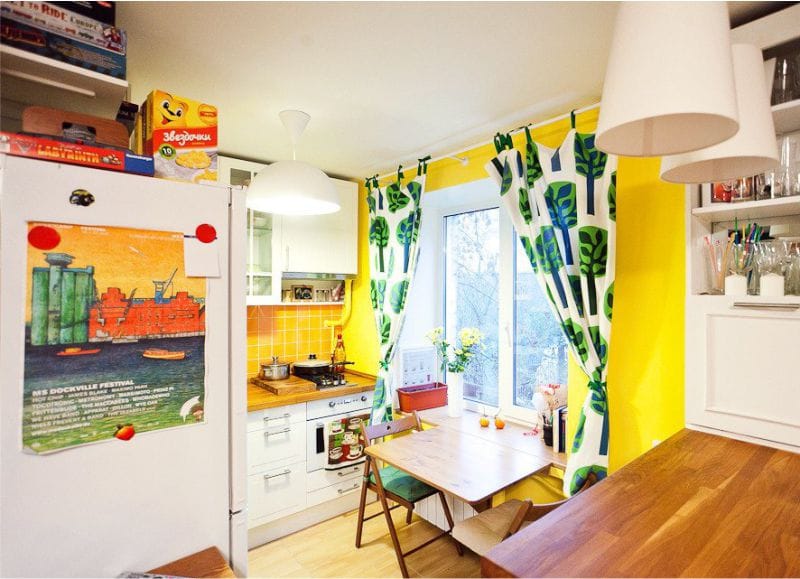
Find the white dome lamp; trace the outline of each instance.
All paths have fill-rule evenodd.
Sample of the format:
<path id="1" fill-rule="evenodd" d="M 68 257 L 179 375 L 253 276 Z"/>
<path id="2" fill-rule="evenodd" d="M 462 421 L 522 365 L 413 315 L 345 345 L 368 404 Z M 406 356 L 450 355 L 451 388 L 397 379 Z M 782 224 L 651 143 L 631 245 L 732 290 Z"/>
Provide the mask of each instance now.
<path id="1" fill-rule="evenodd" d="M 661 179 L 676 183 L 709 183 L 741 178 L 769 171 L 778 165 L 778 155 L 773 118 L 770 107 L 770 97 L 766 87 L 762 51 L 755 46 L 746 44 L 733 44 L 732 50 L 738 106 L 740 111 L 740 130 L 735 136 L 719 144 L 701 150 L 679 155 L 663 157 L 661 164 Z"/>
<path id="2" fill-rule="evenodd" d="M 262 212 L 285 215 L 317 215 L 338 212 L 341 207 L 339 195 L 333 182 L 323 171 L 309 164 L 296 160 L 296 146 L 310 118 L 307 113 L 295 110 L 284 110 L 279 115 L 292 143 L 292 160 L 280 161 L 270 164 L 255 175 L 247 191 L 247 207 Z"/>
<path id="3" fill-rule="evenodd" d="M 726 2 L 657 2 L 622 2 L 619 6 L 605 78 L 596 135 L 596 147 L 608 153 L 629 156 L 659 156 L 683 153 L 700 149 L 719 143 L 733 136 L 739 127 L 730 45 L 730 32 Z"/>

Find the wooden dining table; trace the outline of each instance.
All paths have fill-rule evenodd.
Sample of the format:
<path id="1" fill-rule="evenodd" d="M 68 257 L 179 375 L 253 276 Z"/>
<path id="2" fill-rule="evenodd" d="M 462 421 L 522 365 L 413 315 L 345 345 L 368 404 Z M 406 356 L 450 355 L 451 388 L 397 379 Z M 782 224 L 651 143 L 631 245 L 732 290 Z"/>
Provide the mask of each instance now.
<path id="1" fill-rule="evenodd" d="M 482 437 L 445 427 L 435 427 L 368 446 L 364 451 L 371 457 L 403 471 L 445 493 L 466 502 L 479 512 L 490 508 L 492 496 L 538 471 L 553 462 L 544 456 L 538 456 L 517 450 L 513 446 L 490 441 Z M 509 432 L 509 437 L 515 435 Z"/>

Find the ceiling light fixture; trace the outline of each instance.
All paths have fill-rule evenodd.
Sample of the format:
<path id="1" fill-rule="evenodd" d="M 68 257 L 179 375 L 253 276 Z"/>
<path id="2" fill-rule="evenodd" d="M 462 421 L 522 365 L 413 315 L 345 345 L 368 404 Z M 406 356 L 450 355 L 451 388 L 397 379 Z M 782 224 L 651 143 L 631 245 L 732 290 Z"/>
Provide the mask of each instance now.
<path id="1" fill-rule="evenodd" d="M 737 99 L 740 112 L 740 129 L 735 136 L 717 145 L 694 152 L 663 158 L 661 164 L 661 179 L 676 183 L 703 183 L 724 181 L 758 174 L 774 168 L 778 163 L 778 153 L 773 119 L 766 84 L 762 52 L 756 46 L 745 44 L 734 44 L 732 50 Z"/>
<path id="2" fill-rule="evenodd" d="M 333 213 L 339 211 L 341 207 L 339 195 L 333 182 L 323 171 L 309 164 L 296 160 L 296 146 L 310 118 L 307 113 L 295 110 L 284 110 L 279 115 L 292 143 L 292 160 L 272 163 L 257 173 L 247 191 L 247 207 L 262 212 L 285 215 L 315 215 Z"/>
<path id="3" fill-rule="evenodd" d="M 619 7 L 605 79 L 597 129 L 596 146 L 605 152 L 628 156 L 659 156 L 689 152 L 719 143 L 733 136 L 739 128 L 731 55 L 728 13 L 725 2 L 622 2 Z"/>

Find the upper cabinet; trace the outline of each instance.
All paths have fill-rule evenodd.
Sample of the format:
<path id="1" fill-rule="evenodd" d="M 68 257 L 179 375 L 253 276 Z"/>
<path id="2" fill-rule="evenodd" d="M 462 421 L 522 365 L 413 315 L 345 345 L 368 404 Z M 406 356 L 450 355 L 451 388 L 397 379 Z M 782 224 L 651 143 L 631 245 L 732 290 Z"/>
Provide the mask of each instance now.
<path id="1" fill-rule="evenodd" d="M 341 211 L 332 214 L 313 216 L 285 216 L 281 217 L 282 236 L 281 240 L 283 271 L 294 273 L 334 274 L 355 275 L 357 271 L 357 236 L 358 226 L 357 183 L 333 179 L 342 202 Z"/>
<path id="2" fill-rule="evenodd" d="M 358 188 L 356 183 L 336 179 L 332 179 L 340 194 L 342 205 L 341 210 L 334 214 L 315 216 L 279 216 L 248 210 L 248 264 L 247 269 L 248 305 L 276 304 L 281 302 L 281 281 L 284 273 L 290 274 L 293 279 L 314 278 L 332 274 L 352 276 L 357 273 Z M 232 186 L 247 186 L 258 171 L 267 165 L 222 156 L 218 156 L 219 183 Z"/>

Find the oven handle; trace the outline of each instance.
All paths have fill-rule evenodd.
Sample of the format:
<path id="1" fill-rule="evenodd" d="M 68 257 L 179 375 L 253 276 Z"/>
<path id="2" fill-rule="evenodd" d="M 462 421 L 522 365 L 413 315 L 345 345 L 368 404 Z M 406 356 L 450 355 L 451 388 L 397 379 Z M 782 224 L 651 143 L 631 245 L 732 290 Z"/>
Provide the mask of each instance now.
<path id="1" fill-rule="evenodd" d="M 315 431 L 316 435 L 316 454 L 325 454 L 325 442 L 324 438 L 325 436 L 325 432 L 324 423 L 317 422 Z"/>
<path id="2" fill-rule="evenodd" d="M 340 495 L 354 491 L 360 488 L 361 487 L 361 483 L 360 482 L 356 482 L 352 487 L 345 489 L 338 489 L 337 491 Z"/>

